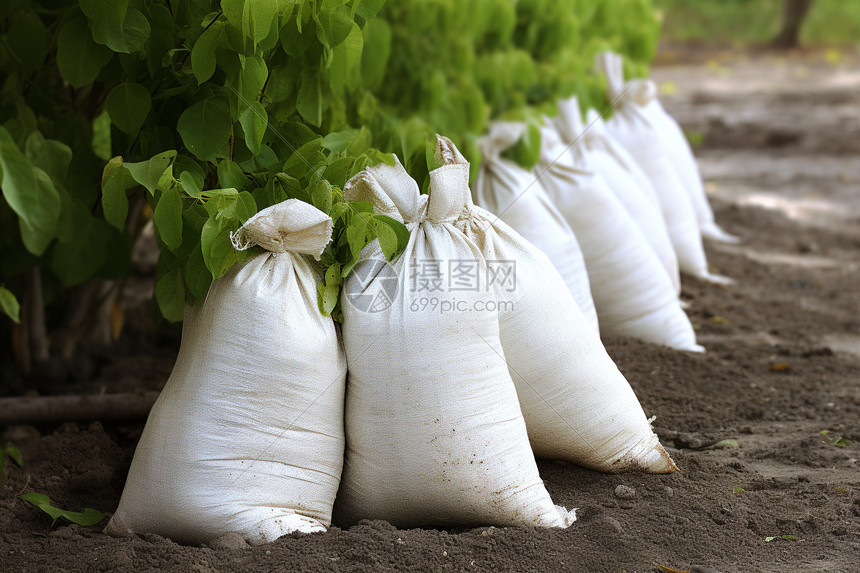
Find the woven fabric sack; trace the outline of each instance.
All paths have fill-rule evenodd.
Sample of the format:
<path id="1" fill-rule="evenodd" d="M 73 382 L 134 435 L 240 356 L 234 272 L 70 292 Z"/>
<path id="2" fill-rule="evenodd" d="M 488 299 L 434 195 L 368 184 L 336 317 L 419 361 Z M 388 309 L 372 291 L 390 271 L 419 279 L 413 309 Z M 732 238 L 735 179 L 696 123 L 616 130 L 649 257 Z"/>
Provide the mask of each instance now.
<path id="1" fill-rule="evenodd" d="M 599 327 L 590 287 L 585 262 L 574 233 L 551 201 L 537 178 L 514 162 L 500 156 L 501 152 L 511 146 L 520 138 L 525 127 L 523 123 L 505 122 L 493 122 L 487 135 L 479 139 L 478 146 L 482 156 L 479 171 L 471 187 L 474 203 L 495 215 L 547 255 L 562 277 L 580 309 L 596 331 Z"/>
<path id="2" fill-rule="evenodd" d="M 343 408 L 346 360 L 334 322 L 318 311 L 316 292 L 318 276 L 308 256 L 318 257 L 331 238 L 332 218 L 307 203 L 291 199 L 264 210 L 248 220 L 233 239 L 242 248 L 257 244 L 266 250 L 241 263 L 213 283 L 203 304 L 186 309 L 181 346 L 173 371 L 150 414 L 137 447 L 118 508 L 105 530 L 110 534 L 155 533 L 181 543 L 196 544 L 237 532 L 251 544 L 267 543 L 292 532 L 315 532 L 327 529 L 341 474 L 344 447 Z"/>

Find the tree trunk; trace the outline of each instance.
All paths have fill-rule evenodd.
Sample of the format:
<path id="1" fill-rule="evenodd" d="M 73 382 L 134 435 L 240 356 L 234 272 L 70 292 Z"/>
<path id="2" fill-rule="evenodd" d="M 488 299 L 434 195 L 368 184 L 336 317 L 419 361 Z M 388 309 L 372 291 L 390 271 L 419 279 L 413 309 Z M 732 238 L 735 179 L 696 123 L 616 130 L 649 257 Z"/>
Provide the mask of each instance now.
<path id="1" fill-rule="evenodd" d="M 808 13 L 814 0 L 785 0 L 783 11 L 783 15 L 781 29 L 776 38 L 772 41 L 771 46 L 778 49 L 793 49 L 799 47 L 799 35 L 802 24 Z"/>
<path id="2" fill-rule="evenodd" d="M 90 421 L 141 420 L 145 419 L 160 393 L 154 391 L 143 393 L 121 393 L 86 396 L 63 396 L 0 398 L 0 425 L 9 424 L 43 424 L 73 421 Z"/>

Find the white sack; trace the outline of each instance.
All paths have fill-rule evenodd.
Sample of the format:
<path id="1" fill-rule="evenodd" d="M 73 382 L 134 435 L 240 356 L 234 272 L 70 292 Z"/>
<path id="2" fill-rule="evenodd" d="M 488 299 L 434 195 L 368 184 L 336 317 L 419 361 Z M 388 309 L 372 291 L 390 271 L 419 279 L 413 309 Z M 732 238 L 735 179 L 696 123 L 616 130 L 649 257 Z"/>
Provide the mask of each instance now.
<path id="1" fill-rule="evenodd" d="M 547 255 L 564 280 L 578 306 L 596 331 L 599 327 L 584 259 L 574 233 L 550 200 L 542 186 L 535 176 L 513 162 L 500 156 L 501 152 L 514 144 L 520 138 L 525 127 L 523 123 L 503 122 L 493 122 L 488 133 L 477 142 L 482 156 L 479 172 L 472 186 L 472 194 L 475 204 L 494 214 Z"/>
<path id="2" fill-rule="evenodd" d="M 586 123 L 588 127 L 582 137 L 585 146 L 590 149 L 598 149 L 611 156 L 635 182 L 640 189 L 644 191 L 651 201 L 660 205 L 659 197 L 649 178 L 623 145 L 613 138 L 610 134 L 605 121 L 595 109 L 591 108 L 586 113 Z"/>
<path id="3" fill-rule="evenodd" d="M 319 256 L 331 237 L 332 218 L 308 204 L 292 198 L 258 213 L 241 228 L 237 238 L 245 246 L 256 243 L 269 250 L 238 265 L 213 283 L 203 305 L 187 308 L 180 351 L 172 373 L 152 410 L 136 450 L 120 503 L 106 529 L 109 534 L 156 533 L 182 543 L 203 543 L 228 533 L 239 533 L 251 544 L 267 543 L 291 532 L 322 532 L 328 527 L 341 473 L 344 446 L 343 407 L 346 361 L 333 321 L 318 311 L 316 289 L 318 277 L 305 255 Z"/>
<path id="4" fill-rule="evenodd" d="M 538 457 L 571 461 L 597 470 L 614 472 L 637 469 L 653 473 L 671 472 L 676 468 L 655 436 L 634 393 L 605 350 L 599 338 L 577 306 L 559 274 L 545 255 L 492 214 L 468 202 L 455 225 L 475 244 L 486 261 L 512 261 L 515 274 L 512 282 L 494 283 L 497 300 L 507 302 L 499 317 L 502 348 L 516 388 L 532 447 Z M 469 165 L 449 139 L 439 138 L 440 154 L 448 165 L 430 174 L 438 187 L 456 188 L 468 185 Z"/>
<path id="5" fill-rule="evenodd" d="M 659 199 L 664 217 L 682 272 L 719 284 L 732 284 L 732 279 L 709 273 L 697 218 L 692 201 L 673 165 L 676 160 L 664 142 L 662 126 L 652 118 L 646 107 L 656 96 L 656 86 L 649 80 L 635 80 L 624 83 L 621 57 L 616 54 L 605 52 L 596 56 L 596 68 L 607 77 L 608 95 L 613 104 L 614 112 L 607 124 L 611 135 L 627 149 L 650 179 Z"/>
<path id="6" fill-rule="evenodd" d="M 419 194 L 419 187 L 398 162 L 395 166 L 379 165 L 359 173 L 344 186 L 346 199 L 372 201 L 377 212 L 404 222 L 412 235 L 406 248 L 394 262 L 386 264 L 377 241 L 367 246 L 342 293 L 344 343 L 349 364 L 345 416 L 347 442 L 343 478 L 335 506 L 335 522 L 350 525 L 362 519 L 384 519 L 398 527 L 472 525 L 567 527 L 575 515 L 554 506 L 537 471 L 514 386 L 505 363 L 492 293 L 484 289 L 449 292 L 448 269 L 463 264 L 471 265 L 480 277 L 486 276 L 487 264 L 475 246 L 453 224 L 470 198 L 467 184 L 456 188 L 431 184 L 430 196 Z"/>
<path id="7" fill-rule="evenodd" d="M 656 97 L 646 107 L 646 111 L 653 119 L 656 124 L 661 125 L 661 134 L 669 155 L 674 159 L 672 164 L 684 187 L 691 199 L 694 207 L 702 236 L 706 238 L 728 243 L 739 243 L 739 238 L 724 231 L 716 222 L 706 194 L 698 166 L 689 143 L 678 123 L 666 111 Z"/>
<path id="8" fill-rule="evenodd" d="M 541 132 L 541 157 L 535 169 L 549 195 L 576 234 L 584 255 L 602 333 L 626 335 L 650 342 L 684 350 L 703 351 L 703 347 L 696 344 L 694 331 L 680 304 L 669 276 L 633 219 L 603 179 L 596 173 L 578 168 L 555 130 L 548 129 Z"/>
<path id="9" fill-rule="evenodd" d="M 634 178 L 618 162 L 613 155 L 599 148 L 587 145 L 587 134 L 591 127 L 587 130 L 583 123 L 577 97 L 566 100 L 560 100 L 558 104 L 559 114 L 552 123 L 558 131 L 564 143 L 569 145 L 576 165 L 586 170 L 592 171 L 601 176 L 639 227 L 672 281 L 676 294 L 680 293 L 681 288 L 678 261 L 659 203 L 650 185 L 644 189 L 639 186 Z"/>

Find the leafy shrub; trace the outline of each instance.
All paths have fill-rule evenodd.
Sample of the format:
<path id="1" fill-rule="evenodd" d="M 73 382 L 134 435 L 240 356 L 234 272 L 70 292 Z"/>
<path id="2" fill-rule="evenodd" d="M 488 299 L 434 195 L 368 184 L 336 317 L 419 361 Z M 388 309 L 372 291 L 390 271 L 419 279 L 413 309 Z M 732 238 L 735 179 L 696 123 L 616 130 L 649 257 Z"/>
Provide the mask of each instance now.
<path id="1" fill-rule="evenodd" d="M 341 187 L 353 174 L 396 153 L 419 182 L 436 164 L 429 143 L 434 132 L 449 134 L 477 167 L 479 156 L 473 143 L 494 117 L 536 118 L 558 99 L 576 93 L 588 104 L 602 102 L 601 89 L 590 72 L 593 53 L 609 47 L 631 56 L 631 72 L 642 72 L 653 53 L 658 28 L 648 0 L 615 0 L 611 2 L 532 0 L 402 0 L 383 5 L 385 0 L 16 0 L 0 4 L 0 68 L 4 76 L 0 109 L 0 249 L 0 300 L 4 312 L 14 319 L 21 299 L 19 339 L 44 340 L 34 355 L 46 357 L 44 305 L 104 304 L 119 291 L 113 286 L 130 272 L 132 247 L 151 218 L 160 251 L 154 297 L 167 320 L 181 320 L 184 306 L 204 297 L 211 282 L 248 255 L 231 247 L 230 234 L 258 210 L 293 196 L 330 213 L 336 223 L 333 241 L 322 257 L 326 280 L 320 286 L 320 310 L 339 316 L 337 293 L 363 245 L 377 237 L 390 257 L 405 244 L 405 227 L 373 213 L 370 205 L 345 203 Z M 512 153 L 523 163 L 532 161 L 539 141 L 534 129 Z M 95 296 L 74 297 L 80 289 L 95 290 Z"/>

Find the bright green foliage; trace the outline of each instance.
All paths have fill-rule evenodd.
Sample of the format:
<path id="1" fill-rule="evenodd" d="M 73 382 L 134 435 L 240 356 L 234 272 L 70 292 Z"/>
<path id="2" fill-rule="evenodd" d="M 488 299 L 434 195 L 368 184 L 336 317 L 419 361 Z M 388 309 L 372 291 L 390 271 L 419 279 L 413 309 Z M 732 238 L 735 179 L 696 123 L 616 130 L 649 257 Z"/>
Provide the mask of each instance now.
<path id="1" fill-rule="evenodd" d="M 130 0 L 60 0 L 49 4 L 23 0 L 0 7 L 0 67 L 5 77 L 0 108 L 0 187 L 5 201 L 0 205 L 0 247 L 7 253 L 0 264 L 0 299 L 4 313 L 16 320 L 24 270 L 39 264 L 48 296 L 93 277 L 116 278 L 127 272 L 133 240 L 143 223 L 129 219 L 133 204 L 148 203 L 161 249 L 155 295 L 160 310 L 169 320 L 181 320 L 185 303 L 204 298 L 210 283 L 248 255 L 233 248 L 229 235 L 259 210 L 293 196 L 334 214 L 340 235 L 351 224 L 354 209 L 343 202 L 340 186 L 363 167 L 391 158 L 372 149 L 369 131 L 347 129 L 346 91 L 360 87 L 364 28 L 382 5 L 375 1 L 188 0 L 181 2 Z M 372 225 L 346 249 L 333 245 L 326 255 L 327 265 L 343 256 L 343 268 L 351 268 L 358 250 L 382 232 L 386 253 L 393 256 L 391 234 L 405 232 L 391 221 L 381 227 Z M 334 132 L 341 144 L 335 149 L 323 144 L 323 136 Z"/>
<path id="2" fill-rule="evenodd" d="M 34 505 L 52 518 L 52 528 L 60 517 L 72 523 L 84 526 L 89 526 L 96 525 L 104 519 L 105 514 L 91 508 L 85 508 L 83 512 L 77 512 L 65 510 L 52 506 L 49 498 L 47 495 L 36 493 L 30 493 L 17 496 Z"/>
<path id="3" fill-rule="evenodd" d="M 543 113 L 554 115 L 556 99 L 578 95 L 582 104 L 604 109 L 603 85 L 592 72 L 594 54 L 610 48 L 627 56 L 628 75 L 642 75 L 654 54 L 659 27 L 648 0 L 568 0 L 412 0 L 386 3 L 378 18 L 365 27 L 362 78 L 373 95 L 358 103 L 359 120 L 373 131 L 373 145 L 398 154 L 419 182 L 427 172 L 426 141 L 435 131 L 452 138 L 476 168 L 480 160 L 473 141 L 485 132 L 488 120 L 500 117 L 536 122 Z M 511 152 L 511 157 L 528 167 L 536 162 L 540 139 L 534 136 Z"/>
<path id="4" fill-rule="evenodd" d="M 12 317 L 24 287 L 23 273 L 38 264 L 47 301 L 91 277 L 120 278 L 129 270 L 131 248 L 147 217 L 152 216 L 160 249 L 155 298 L 165 318 L 181 321 L 184 305 L 204 298 L 211 283 L 254 251 L 236 251 L 230 235 L 258 211 L 288 198 L 299 198 L 330 214 L 335 222 L 333 240 L 323 254 L 319 301 L 322 312 L 339 316 L 338 290 L 364 245 L 376 238 L 389 259 L 403 249 L 409 236 L 403 224 L 373 213 L 370 204 L 346 204 L 341 188 L 352 175 L 380 161 L 393 164 L 395 152 L 420 183 L 434 166 L 433 133 L 450 135 L 476 167 L 480 161 L 475 144 L 490 119 L 502 116 L 535 120 L 559 98 L 578 93 L 585 103 L 600 104 L 602 90 L 590 72 L 593 53 L 610 47 L 631 57 L 631 72 L 641 72 L 653 53 L 657 28 L 648 0 L 570 0 L 325 0 L 19 0 L 0 4 L 0 169 L 0 238 L 3 311 Z M 533 126 L 510 154 L 524 165 L 535 161 L 540 139 Z"/>

